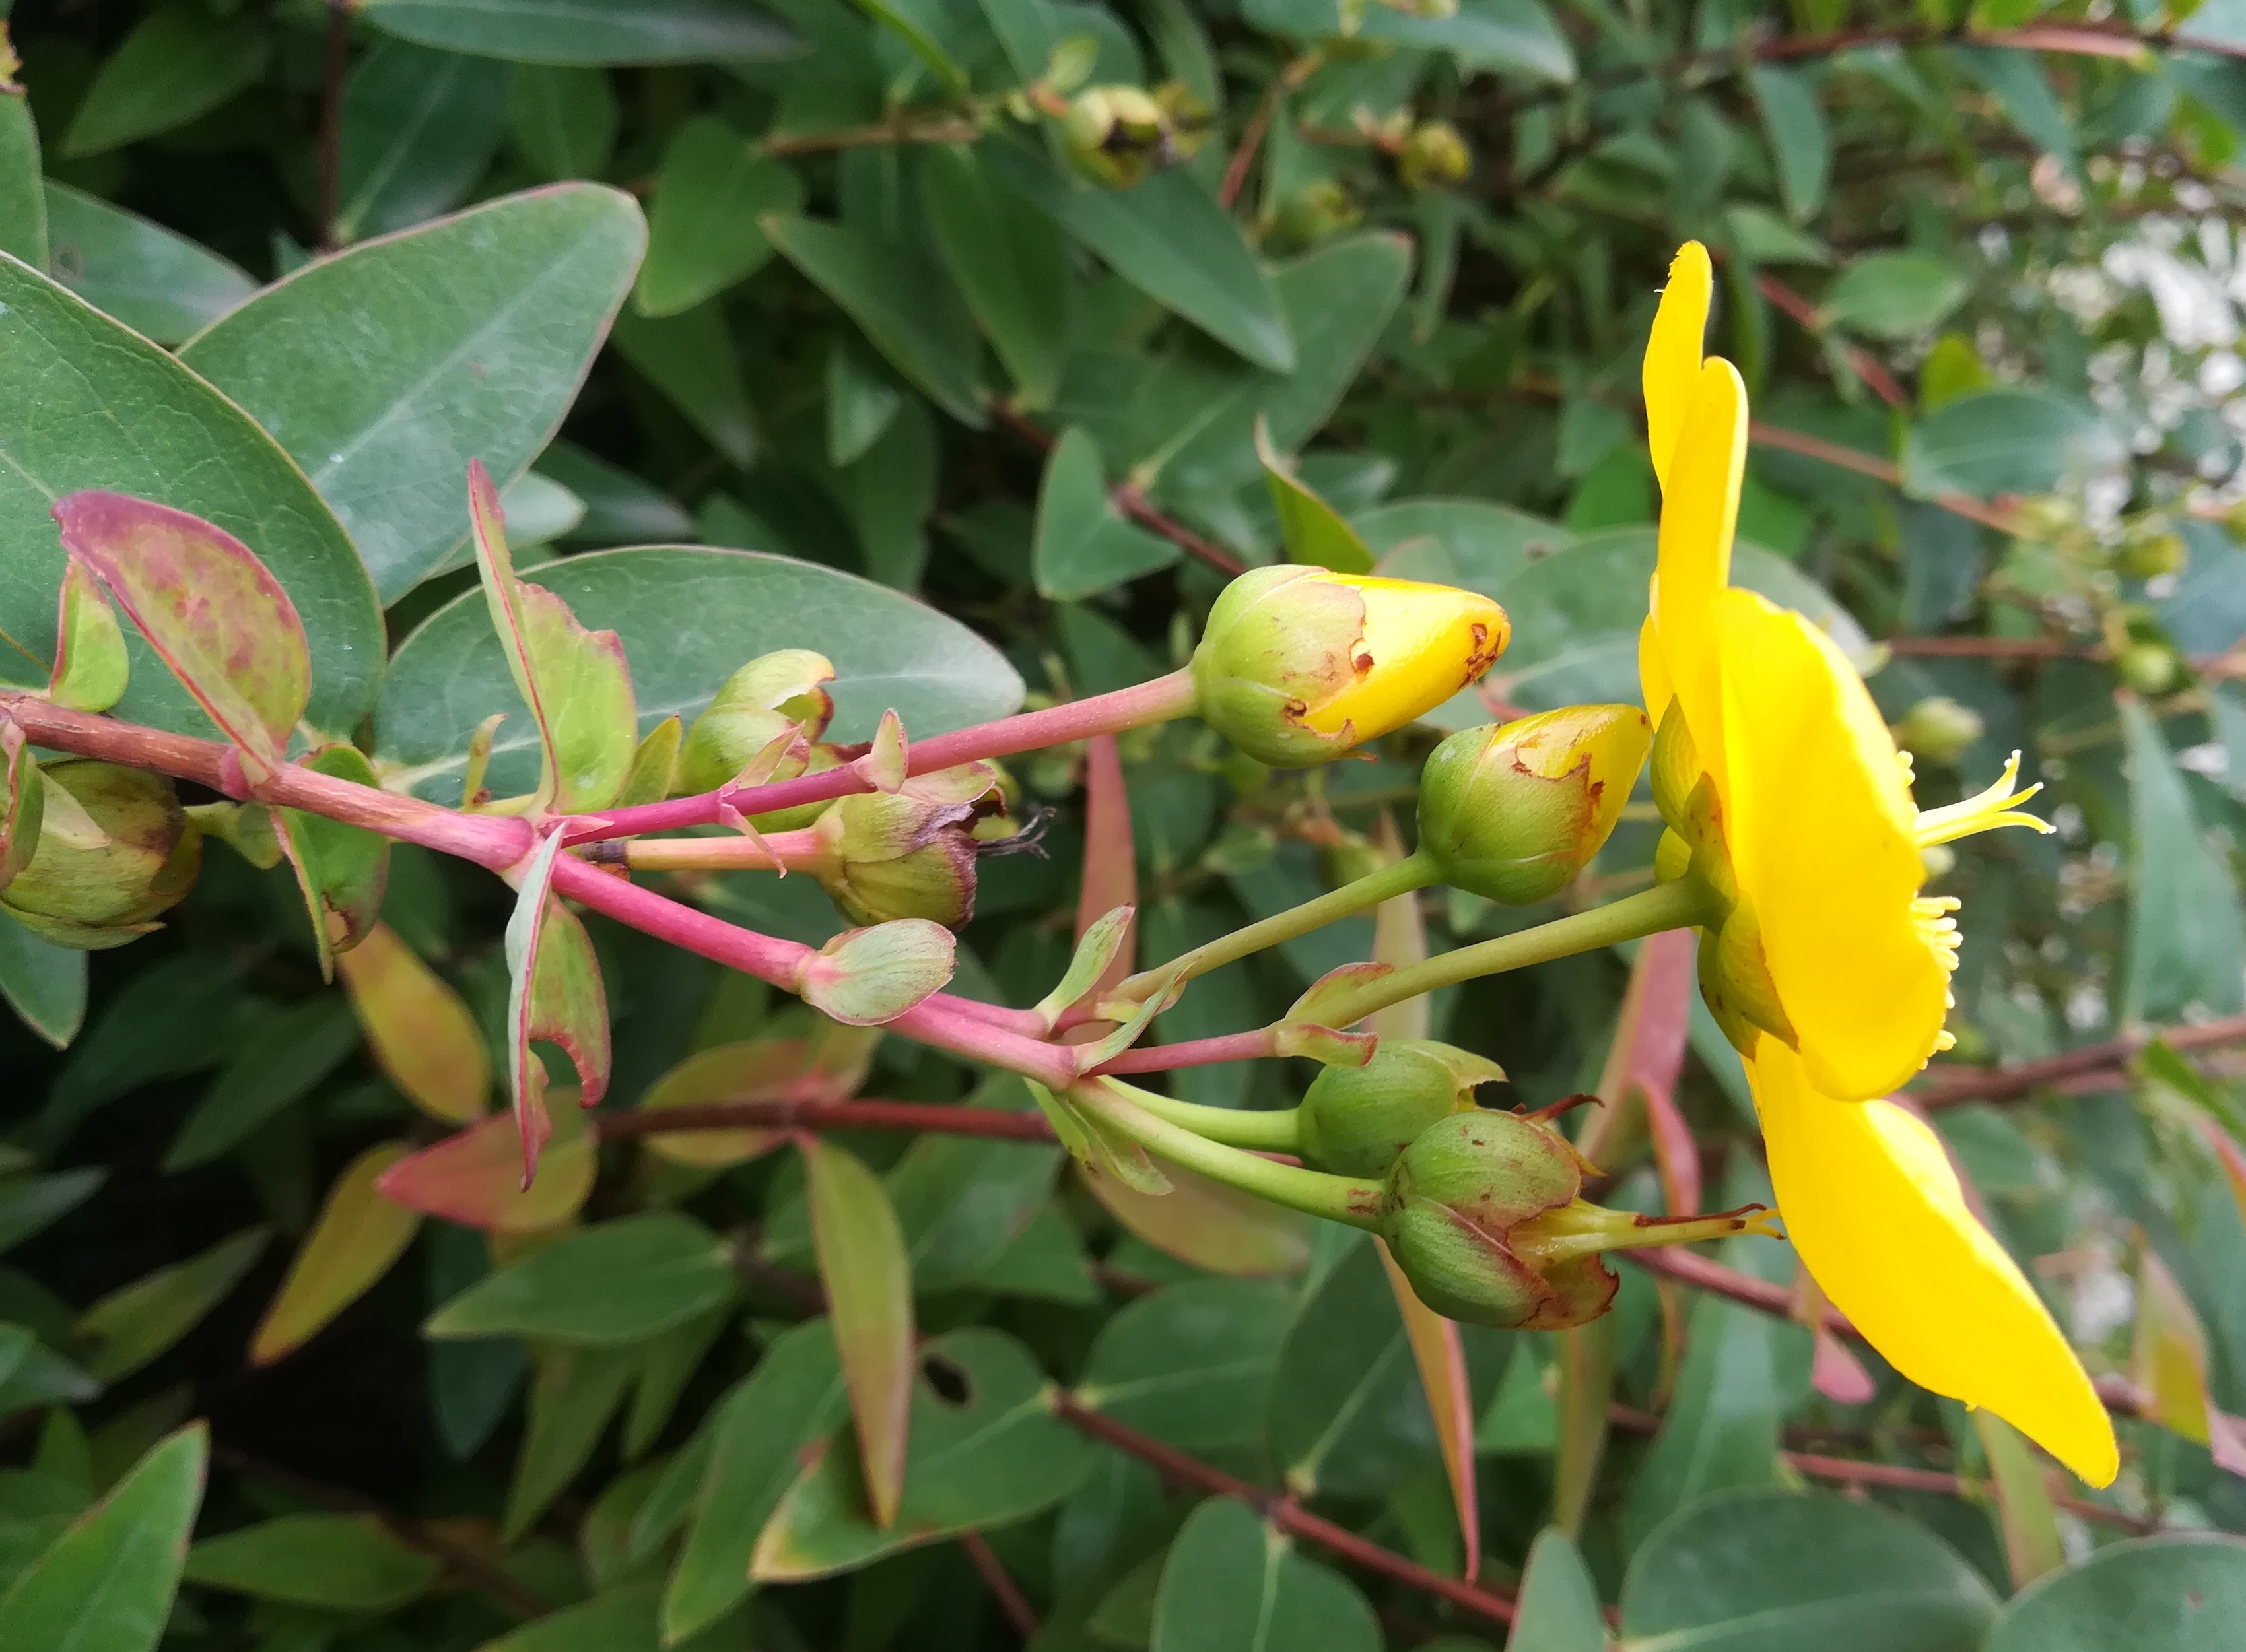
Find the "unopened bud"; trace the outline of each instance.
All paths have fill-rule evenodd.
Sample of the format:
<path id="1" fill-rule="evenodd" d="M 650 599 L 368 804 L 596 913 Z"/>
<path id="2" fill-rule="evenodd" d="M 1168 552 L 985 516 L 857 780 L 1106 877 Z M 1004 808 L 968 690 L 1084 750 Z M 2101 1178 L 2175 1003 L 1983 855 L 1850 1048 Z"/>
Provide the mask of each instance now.
<path id="1" fill-rule="evenodd" d="M 1424 123 L 1413 130 L 1395 158 L 1399 177 L 1406 187 L 1414 191 L 1455 185 L 1465 181 L 1472 172 L 1472 154 L 1458 128 L 1446 120 Z"/>
<path id="2" fill-rule="evenodd" d="M 1453 1046 L 1431 1041 L 1383 1039 L 1365 1066 L 1324 1066 L 1306 1092 L 1299 1114 L 1299 1146 L 1303 1159 L 1317 1167 L 1339 1175 L 1384 1177 L 1406 1147 L 1434 1123 L 1454 1113 L 1475 1111 L 1474 1090 L 1481 1084 L 1502 1080 L 1506 1075 L 1497 1064 Z"/>
<path id="3" fill-rule="evenodd" d="M 1063 128 L 1068 154 L 1078 168 L 1096 181 L 1120 188 L 1133 188 L 1157 166 L 1176 159 L 1167 115 L 1154 98 L 1140 87 L 1123 84 L 1092 86 L 1072 99 Z"/>
<path id="4" fill-rule="evenodd" d="M 1661 1219 L 1604 1209 L 1578 1197 L 1589 1165 L 1546 1119 L 1531 1115 L 1478 1112 L 1440 1119 L 1412 1142 L 1388 1173 L 1381 1206 L 1382 1229 L 1394 1260 L 1425 1304 L 1449 1318 L 1507 1329 L 1560 1329 L 1584 1323 L 1607 1311 L 1619 1281 L 1599 1259 L 1603 1250 L 1695 1241 L 1763 1227 L 1759 1206 L 1709 1217 Z"/>
<path id="5" fill-rule="evenodd" d="M 2188 562 L 2189 547 L 2181 534 L 2163 524 L 2154 524 L 2148 531 L 2133 532 L 2112 557 L 2113 570 L 2126 580 L 2143 581 L 2181 573 Z"/>
<path id="6" fill-rule="evenodd" d="M 745 766 L 793 729 L 807 742 L 817 740 L 833 715 L 833 702 L 824 685 L 835 676 L 834 666 L 821 655 L 805 649 L 783 649 L 753 659 L 732 675 L 690 729 L 680 752 L 677 783 L 687 793 L 712 791 L 731 782 Z M 797 758 L 794 773 L 802 772 L 802 760 Z M 792 778 L 776 772 L 772 778 Z"/>
<path id="7" fill-rule="evenodd" d="M 2046 543 L 2056 540 L 2075 528 L 2080 518 L 2070 501 L 2057 495 L 2038 495 L 2019 500 L 2013 511 L 2013 524 L 2021 537 Z"/>
<path id="8" fill-rule="evenodd" d="M 1338 180 L 1326 180 L 1311 183 L 1283 198 L 1275 213 L 1273 228 L 1285 241 L 1303 245 L 1312 244 L 1357 225 L 1364 216 L 1363 207 Z"/>
<path id="9" fill-rule="evenodd" d="M 2174 688 L 2181 675 L 2181 663 L 2175 649 L 2162 642 L 2139 642 L 2124 648 L 2115 660 L 2116 671 L 2125 684 L 2139 694 L 2152 697 L 2165 694 Z"/>
<path id="10" fill-rule="evenodd" d="M 0 896 L 12 915 L 35 933 L 62 945 L 91 951 L 121 945 L 157 926 L 152 921 L 192 889 L 201 862 L 201 834 L 187 819 L 169 778 L 99 761 L 65 758 L 40 770 L 45 792 L 37 850 Z"/>
<path id="11" fill-rule="evenodd" d="M 1201 718 L 1256 759 L 1278 767 L 1299 767 L 1326 761 L 1417 719 L 1482 676 L 1510 638 L 1503 608 L 1476 593 L 1436 585 L 1350 574 L 1302 565 L 1276 565 L 1249 570 L 1220 594 L 1192 663 Z"/>
<path id="12" fill-rule="evenodd" d="M 1569 883 L 1605 843 L 1631 792 L 1653 738 L 1646 714 L 1636 706 L 1615 704 L 1571 707 L 1455 733 L 1439 744 L 1423 768 L 1419 810 L 1420 846 L 1451 886 L 1507 904 L 1523 905 L 1547 899 Z"/>
<path id="13" fill-rule="evenodd" d="M 1892 731 L 1897 745 L 1917 758 L 1940 765 L 1952 765 L 1984 733 L 1985 723 L 1977 712 L 1945 696 L 1929 696 L 1916 702 Z"/>
<path id="14" fill-rule="evenodd" d="M 813 874 L 852 922 L 866 926 L 906 918 L 927 920 L 956 929 L 973 917 L 978 852 L 973 829 L 978 820 L 1004 808 L 995 788 L 968 800 L 941 792 L 933 796 L 915 786 L 893 794 L 856 794 L 840 799 L 821 815 L 813 830 L 821 852 Z"/>

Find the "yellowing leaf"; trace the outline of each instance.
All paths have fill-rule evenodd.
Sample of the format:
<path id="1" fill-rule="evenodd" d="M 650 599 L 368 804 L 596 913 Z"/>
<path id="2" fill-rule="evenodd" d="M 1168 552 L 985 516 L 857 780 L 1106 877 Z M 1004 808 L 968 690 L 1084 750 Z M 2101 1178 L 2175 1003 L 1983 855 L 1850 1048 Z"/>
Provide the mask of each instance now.
<path id="1" fill-rule="evenodd" d="M 421 1220 L 414 1212 L 381 1195 L 377 1186 L 382 1175 L 409 1155 L 404 1143 L 383 1143 L 357 1156 L 338 1176 L 250 1343 L 248 1359 L 252 1366 L 270 1365 L 309 1340 L 385 1275 L 413 1239 Z"/>
<path id="2" fill-rule="evenodd" d="M 198 704 L 240 751 L 248 778 L 261 781 L 276 770 L 311 693 L 311 663 L 303 628 L 289 595 L 250 549 L 221 530 L 187 513 L 119 493 L 91 490 L 68 494 L 52 506 L 66 550 L 98 576 Z"/>
<path id="3" fill-rule="evenodd" d="M 876 1526 L 886 1531 L 894 1524 L 902 1491 L 915 1366 L 911 1262 L 894 1211 L 881 1180 L 854 1156 L 815 1138 L 807 1138 L 804 1146 L 813 1242 L 851 1404 L 867 1494 Z"/>
<path id="4" fill-rule="evenodd" d="M 1301 1271 L 1310 1255 L 1309 1218 L 1241 1193 L 1167 1162 L 1161 1168 L 1170 1191 L 1158 1194 L 1139 1192 L 1113 1175 L 1085 1175 L 1083 1183 L 1120 1224 L 1161 1252 L 1212 1272 L 1245 1277 L 1287 1275 Z"/>
<path id="5" fill-rule="evenodd" d="M 774 1100 L 790 1098 L 802 1087 L 809 1049 L 803 1040 L 756 1040 L 719 1045 L 695 1053 L 670 1070 L 648 1090 L 639 1105 L 642 1112 L 745 1100 Z M 652 1132 L 643 1139 L 649 1150 L 676 1163 L 712 1169 L 745 1162 L 769 1150 L 785 1133 L 773 1129 L 740 1128 Z"/>
<path id="6" fill-rule="evenodd" d="M 1462 1343 L 1456 1324 L 1425 1306 L 1381 1240 L 1375 1240 L 1402 1318 L 1429 1408 L 1460 1522 L 1466 1577 L 1471 1581 L 1477 1574 L 1480 1549 L 1474 1453 L 1475 1416 Z"/>
<path id="7" fill-rule="evenodd" d="M 482 1116 L 490 1080 L 489 1056 L 473 1016 L 461 998 L 391 929 L 378 922 L 357 946 L 337 958 L 345 987 L 377 1062 L 397 1088 L 425 1113 L 450 1123 L 467 1123 Z"/>
<path id="8" fill-rule="evenodd" d="M 413 1210 L 497 1234 L 532 1233 L 570 1220 L 591 1190 L 597 1166 L 596 1147 L 569 1090 L 556 1088 L 555 1128 L 535 1180 L 525 1187 L 516 1124 L 509 1115 L 494 1115 L 400 1161 L 380 1176 L 376 1186 L 383 1197 Z"/>
<path id="9" fill-rule="evenodd" d="M 270 1231 L 261 1226 L 244 1230 L 190 1260 L 160 1269 L 107 1295 L 85 1311 L 72 1327 L 72 1340 L 92 1346 L 84 1365 L 90 1374 L 106 1383 L 126 1377 L 161 1355 L 193 1329 L 237 1284 L 266 1247 Z"/>
<path id="10" fill-rule="evenodd" d="M 544 756 L 535 801 L 538 808 L 575 812 L 607 806 L 616 799 L 630 776 L 637 745 L 636 704 L 621 642 L 614 631 L 589 631 L 578 622 L 562 598 L 516 575 L 507 550 L 498 493 L 480 459 L 470 461 L 469 484 L 473 538 L 486 598 L 518 690 L 538 727 Z"/>

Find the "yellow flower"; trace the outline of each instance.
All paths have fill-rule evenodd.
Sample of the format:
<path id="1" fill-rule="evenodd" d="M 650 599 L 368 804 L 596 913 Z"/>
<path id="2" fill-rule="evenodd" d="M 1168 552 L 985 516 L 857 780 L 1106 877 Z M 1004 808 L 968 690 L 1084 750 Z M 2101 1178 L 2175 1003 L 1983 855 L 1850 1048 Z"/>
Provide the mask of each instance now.
<path id="1" fill-rule="evenodd" d="M 1827 636 L 1801 616 L 1727 582 L 1747 431 L 1745 388 L 1729 362 L 1699 356 L 1711 286 L 1705 251 L 1690 243 L 1678 255 L 1646 355 L 1644 379 L 1653 461 L 1664 493 L 1657 561 L 1639 656 L 1646 705 L 1657 727 L 1654 788 L 1671 829 L 1658 860 L 1664 877 L 1697 873 L 1731 906 L 1700 946 L 1702 992 L 1747 1064 L 1780 1210 L 1797 1250 L 1827 1296 L 1910 1381 L 2004 1416 L 2094 1485 L 2110 1483 L 2119 1465 L 2110 1420 L 2072 1350 L 2026 1279 L 1970 1211 L 1937 1136 L 1908 1111 L 1884 1098 L 1949 1042 L 1943 1028 L 1956 952 L 1955 901 L 1921 897 L 1923 847 L 1998 826 L 2048 826 L 2012 809 L 2017 759 L 1994 787 L 1958 805 L 1920 813 L 1910 797 L 1911 773 L 1859 676 Z"/>
<path id="2" fill-rule="evenodd" d="M 1280 767 L 1319 764 L 1419 718 L 1481 676 L 1507 645 L 1510 627 L 1501 606 L 1480 595 L 1448 587 L 1341 573 L 1304 565 L 1276 565 L 1251 570 L 1234 580 L 1218 597 L 1192 664 L 1201 717 L 1257 760 Z"/>

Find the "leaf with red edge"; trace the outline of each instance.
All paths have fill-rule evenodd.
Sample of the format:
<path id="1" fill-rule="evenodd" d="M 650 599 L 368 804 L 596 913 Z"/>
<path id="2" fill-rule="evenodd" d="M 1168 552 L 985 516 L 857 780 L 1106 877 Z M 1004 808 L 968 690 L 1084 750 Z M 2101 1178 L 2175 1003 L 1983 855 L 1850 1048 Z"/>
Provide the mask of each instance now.
<path id="1" fill-rule="evenodd" d="M 419 1215 L 379 1194 L 378 1180 L 410 1153 L 405 1143 L 389 1142 L 370 1148 L 348 1165 L 333 1183 L 312 1226 L 251 1341 L 248 1358 L 253 1367 L 273 1363 L 303 1344 L 381 1279 L 409 1246 L 419 1227 Z"/>
<path id="2" fill-rule="evenodd" d="M 276 770 L 311 692 L 311 662 L 303 624 L 287 593 L 253 552 L 229 534 L 191 513 L 126 495 L 91 489 L 66 495 L 52 506 L 66 551 L 96 575 L 207 714 L 240 751 L 248 778 L 259 783 Z"/>
<path id="3" fill-rule="evenodd" d="M 557 1087 L 551 1097 L 556 1104 L 553 1133 L 541 1159 L 541 1173 L 530 1187 L 522 1186 L 521 1147 L 514 1120 L 507 1114 L 493 1115 L 402 1160 L 383 1173 L 376 1184 L 383 1197 L 412 1210 L 496 1234 L 531 1233 L 555 1227 L 574 1216 L 591 1191 L 596 1171 L 596 1145 L 568 1087 Z"/>
<path id="4" fill-rule="evenodd" d="M 1097 1004 L 1133 971 L 1136 935 L 1131 924 L 1137 901 L 1136 858 L 1126 785 L 1114 736 L 1102 733 L 1087 742 L 1085 772 L 1086 809 L 1083 870 L 1075 930 L 1079 945 L 1094 927 L 1119 908 L 1124 911 L 1124 932 L 1114 938 L 1113 950 L 1093 981 L 1071 996 L 1069 1003 L 1086 998 Z"/>
<path id="5" fill-rule="evenodd" d="M 911 1261 L 893 1207 L 880 1178 L 850 1153 L 813 1137 L 802 1140 L 813 1243 L 851 1404 L 867 1494 L 876 1525 L 885 1531 L 894 1525 L 903 1485 L 915 1364 Z"/>
<path id="6" fill-rule="evenodd" d="M 507 1024 L 509 1087 L 521 1145 L 524 1186 L 534 1177 L 540 1151 L 554 1132 L 546 1105 L 547 1072 L 532 1045 L 543 1042 L 561 1047 L 577 1071 L 583 1106 L 595 1106 L 605 1092 L 610 1067 L 610 1033 L 605 990 L 590 939 L 581 921 L 549 893 L 562 834 L 558 830 L 545 838 L 526 869 L 504 939 L 510 978 Z"/>
<path id="7" fill-rule="evenodd" d="M 344 985 L 377 1063 L 395 1086 L 427 1115 L 463 1125 L 482 1117 L 490 1081 L 490 1062 L 483 1038 L 464 1000 L 391 929 L 377 922 L 357 945 L 337 959 Z"/>
<path id="8" fill-rule="evenodd" d="M 357 947 L 378 922 L 389 874 L 390 840 L 364 827 L 294 809 L 276 808 L 272 812 L 282 847 L 296 874 L 310 916 L 323 979 L 332 979 L 334 956 Z M 350 744 L 337 744 L 323 747 L 302 760 L 301 767 L 373 789 L 378 782 L 367 757 Z"/>
<path id="9" fill-rule="evenodd" d="M 129 661 L 119 622 L 96 577 L 86 564 L 74 558 L 66 563 L 58 606 L 57 654 L 45 696 L 50 702 L 64 708 L 95 713 L 105 711 L 123 696 L 128 682 Z"/>
<path id="10" fill-rule="evenodd" d="M 1122 1226 L 1162 1253 L 1215 1273 L 1243 1277 L 1285 1276 L 1300 1271 L 1308 1262 L 1310 1247 L 1309 1218 L 1239 1192 L 1178 1166 L 1166 1164 L 1160 1172 L 1169 1185 L 1166 1193 L 1150 1193 L 1136 1190 L 1114 1175 L 1084 1175 L 1083 1184 Z"/>
<path id="11" fill-rule="evenodd" d="M 1417 892 L 1408 892 L 1378 903 L 1375 909 L 1372 962 L 1394 968 L 1422 961 L 1428 955 L 1424 917 Z M 1426 1039 L 1429 1035 L 1429 1000 L 1426 995 L 1416 995 L 1372 1013 L 1365 1018 L 1365 1028 L 1378 1038 L 1404 1040 Z M 1404 859 L 1405 846 L 1391 817 L 1384 809 L 1376 823 L 1372 840 L 1385 864 L 1392 864 Z"/>
<path id="12" fill-rule="evenodd" d="M 0 717 L 0 889 L 4 887 L 36 853 L 43 822 L 47 789 L 37 765 L 35 754 L 17 724 Z"/>
<path id="13" fill-rule="evenodd" d="M 2209 1390 L 2210 1356 L 2208 1336 L 2188 1295 L 2148 1243 L 2141 1244 L 2136 1294 L 2137 1315 L 2132 1349 L 2132 1377 L 2151 1398 L 2149 1417 L 2171 1431 L 2208 1446 L 2216 1464 L 2233 1473 L 2246 1473 L 2246 1445 L 2235 1421 L 2219 1410 Z"/>
<path id="14" fill-rule="evenodd" d="M 854 772 L 878 792 L 892 794 L 901 791 L 909 773 L 909 745 L 899 714 L 892 708 L 883 711 L 868 751 L 852 763 Z"/>
<path id="15" fill-rule="evenodd" d="M 1580 1146 L 1596 1163 L 1605 1142 L 1615 1139 L 1632 1105 L 1644 1107 L 1670 1215 L 1697 1214 L 1702 1200 L 1702 1171 L 1691 1131 L 1674 1100 L 1686 1048 L 1695 980 L 1695 937 L 1691 930 L 1670 930 L 1645 937 L 1638 948 L 1597 1092 L 1607 1105 L 1603 1115 L 1591 1123 Z"/>
<path id="16" fill-rule="evenodd" d="M 590 631 L 580 624 L 562 596 L 517 576 L 506 542 L 500 499 L 480 460 L 471 460 L 468 479 L 473 539 L 485 595 L 515 683 L 540 731 L 543 757 L 535 807 L 575 812 L 607 807 L 621 794 L 630 775 L 638 744 L 636 700 L 621 642 L 614 631 Z"/>
<path id="17" fill-rule="evenodd" d="M 1471 1581 L 1478 1574 L 1480 1542 L 1475 1472 L 1475 1413 L 1462 1343 L 1457 1325 L 1425 1305 L 1392 1258 L 1384 1241 L 1375 1240 L 1400 1313 L 1425 1392 L 1460 1522 L 1467 1580 Z"/>

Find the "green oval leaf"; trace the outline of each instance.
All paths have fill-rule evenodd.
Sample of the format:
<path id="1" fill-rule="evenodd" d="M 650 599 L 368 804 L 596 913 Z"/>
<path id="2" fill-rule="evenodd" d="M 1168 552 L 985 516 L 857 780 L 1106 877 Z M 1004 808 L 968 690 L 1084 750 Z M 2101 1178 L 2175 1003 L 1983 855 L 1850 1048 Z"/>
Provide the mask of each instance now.
<path id="1" fill-rule="evenodd" d="M 803 1143 L 812 1231 L 841 1364 L 849 1393 L 858 1453 L 875 1523 L 885 1530 L 894 1526 L 905 1471 L 909 1403 L 914 1375 L 914 1322 L 911 1268 L 895 1214 L 879 1178 L 847 1151 L 808 1136 Z"/>
<path id="2" fill-rule="evenodd" d="M 2072 1568 L 2051 1574 L 2012 1600 L 1982 1648 L 1982 1652 L 2216 1652 L 2235 1643 L 2240 1622 L 2246 1620 L 2246 1540 L 2223 1533 L 2179 1533 L 2113 1544 Z"/>
<path id="3" fill-rule="evenodd" d="M 201 1541 L 187 1552 L 185 1581 L 268 1600 L 347 1613 L 379 1613 L 396 1610 L 427 1590 L 444 1568 L 441 1560 L 404 1546 L 377 1518 L 359 1514 L 303 1513 L 279 1517 Z"/>
<path id="4" fill-rule="evenodd" d="M 438 1310 L 425 1328 L 431 1337 L 459 1338 L 514 1335 L 581 1346 L 610 1347 L 635 1342 L 684 1323 L 728 1299 L 734 1285 L 729 1247 L 699 1223 L 676 1213 L 657 1213 L 603 1223 L 568 1234 L 529 1256 L 493 1273 Z"/>
<path id="5" fill-rule="evenodd" d="M 701 117 L 679 126 L 664 153 L 650 218 L 647 256 L 634 291 L 634 303 L 643 315 L 661 317 L 687 309 L 750 275 L 772 256 L 772 244 L 758 222 L 764 214 L 795 213 L 803 205 L 805 188 L 798 173 L 715 118 Z"/>
<path id="6" fill-rule="evenodd" d="M 1301 1554 L 1242 1502 L 1215 1496 L 1199 1506 L 1181 1529 L 1163 1565 L 1154 1607 L 1151 1652 L 1239 1652 L 1242 1649 L 1318 1648 L 1320 1652 L 1378 1652 L 1385 1642 L 1370 1606 L 1357 1588 L 1332 1570 Z"/>
<path id="7" fill-rule="evenodd" d="M 158 343 L 176 344 L 253 296 L 258 284 L 237 265 L 171 229 L 63 183 L 48 179 L 44 185 L 51 271 L 58 280 L 97 308 Z"/>
<path id="8" fill-rule="evenodd" d="M 738 0 L 365 0 L 359 11 L 374 27 L 428 45 L 535 64 L 570 65 L 715 63 L 790 56 L 799 48 L 796 37 L 784 24 Z"/>
<path id="9" fill-rule="evenodd" d="M 868 738 L 882 710 L 894 707 L 918 738 L 1008 715 L 1022 703 L 1023 683 L 1001 654 L 964 627 L 907 596 L 837 570 L 765 554 L 676 547 L 645 547 L 575 556 L 527 571 L 522 579 L 562 595 L 582 623 L 616 631 L 631 662 L 642 735 L 666 717 L 697 717 L 726 676 L 752 657 L 782 648 L 810 648 L 836 665 L 834 739 Z M 377 762 L 394 775 L 403 770 L 418 796 L 456 802 L 473 731 L 493 711 L 509 712 L 493 740 L 488 784 L 498 796 L 528 791 L 537 777 L 537 731 L 515 690 L 480 593 L 470 592 L 437 612 L 399 647 L 378 721 Z"/>
<path id="10" fill-rule="evenodd" d="M 630 285 L 646 239 L 644 226 L 631 198 L 600 185 L 568 184 L 514 195 L 305 266 L 191 340 L 180 357 L 276 434 L 349 529 L 385 604 L 466 553 L 470 513 L 461 479 L 470 459 L 480 459 L 502 487 L 521 476 L 561 425 Z"/>
<path id="11" fill-rule="evenodd" d="M 1253 1445 L 1261 1438 L 1282 1345 L 1294 1312 L 1290 1294 L 1280 1285 L 1257 1281 L 1213 1279 L 1177 1283 L 1127 1304 L 1107 1322 L 1094 1342 L 1075 1393 L 1079 1401 L 1133 1428 L 1189 1451 Z"/>

